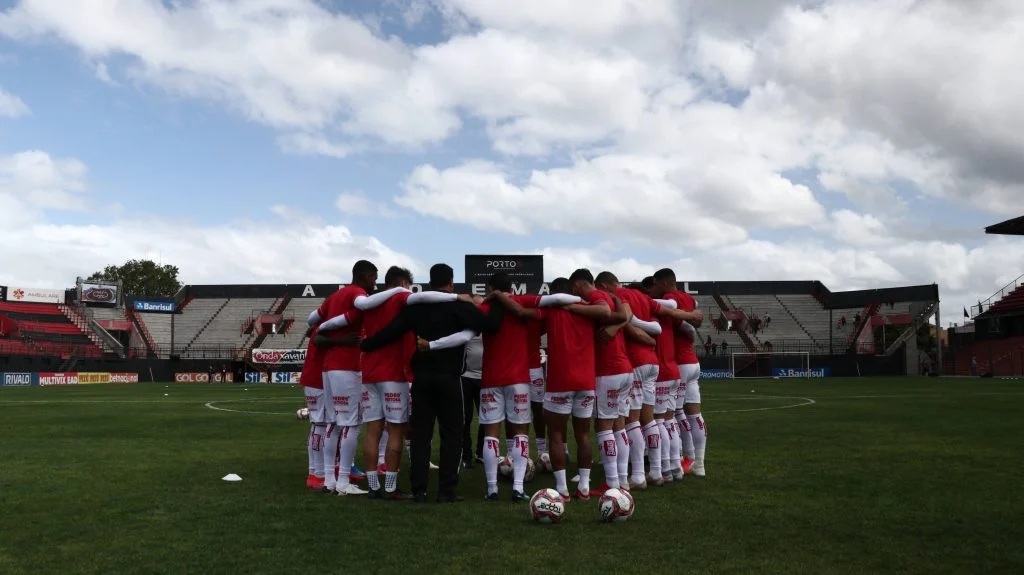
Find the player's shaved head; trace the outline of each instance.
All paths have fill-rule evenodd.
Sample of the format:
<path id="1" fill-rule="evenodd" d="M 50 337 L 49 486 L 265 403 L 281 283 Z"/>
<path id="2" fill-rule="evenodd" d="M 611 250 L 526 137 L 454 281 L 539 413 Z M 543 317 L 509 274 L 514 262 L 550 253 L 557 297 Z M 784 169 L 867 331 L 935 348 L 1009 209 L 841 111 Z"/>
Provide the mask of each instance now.
<path id="1" fill-rule="evenodd" d="M 486 286 L 492 290 L 508 293 L 512 292 L 512 282 L 510 276 L 504 273 L 494 273 L 488 280 Z"/>
<path id="2" fill-rule="evenodd" d="M 454 278 L 454 270 L 446 264 L 439 263 L 432 266 L 429 271 L 429 279 L 430 287 L 434 290 L 444 290 L 452 287 Z"/>
<path id="3" fill-rule="evenodd" d="M 571 290 L 571 283 L 569 279 L 564 277 L 557 277 L 549 285 L 552 294 L 569 294 Z"/>
<path id="4" fill-rule="evenodd" d="M 353 279 L 352 283 L 361 287 L 368 291 L 372 290 L 375 286 L 377 278 L 378 268 L 372 263 L 366 260 L 359 260 L 353 265 L 352 272 Z"/>
<path id="5" fill-rule="evenodd" d="M 594 284 L 594 277 L 589 269 L 581 268 L 576 270 L 570 275 L 569 279 L 570 283 L 585 282 L 590 284 Z"/>
<path id="6" fill-rule="evenodd" d="M 676 275 L 674 271 L 670 268 L 662 268 L 654 273 L 653 278 L 657 282 L 676 282 Z"/>
<path id="7" fill-rule="evenodd" d="M 405 283 L 405 287 L 412 284 L 413 280 L 412 273 L 407 269 L 396 266 L 391 266 L 386 273 L 384 278 L 386 288 L 392 288 L 401 286 Z"/>
<path id="8" fill-rule="evenodd" d="M 654 273 L 651 293 L 652 297 L 659 298 L 665 294 L 676 290 L 676 276 L 674 271 L 669 268 L 663 268 Z"/>
<path id="9" fill-rule="evenodd" d="M 621 285 L 617 277 L 612 272 L 606 271 L 601 271 L 595 279 L 595 283 L 598 288 L 606 291 L 613 292 L 621 287 Z"/>

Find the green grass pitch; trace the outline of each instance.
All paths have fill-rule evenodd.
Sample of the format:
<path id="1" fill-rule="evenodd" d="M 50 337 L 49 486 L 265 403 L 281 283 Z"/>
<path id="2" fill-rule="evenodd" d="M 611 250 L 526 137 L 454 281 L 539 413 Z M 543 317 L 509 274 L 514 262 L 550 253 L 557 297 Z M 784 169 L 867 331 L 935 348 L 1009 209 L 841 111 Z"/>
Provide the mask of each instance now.
<path id="1" fill-rule="evenodd" d="M 596 501 L 569 504 L 564 523 L 549 527 L 530 522 L 525 504 L 483 502 L 482 469 L 463 473 L 460 491 L 468 500 L 458 505 L 395 503 L 310 493 L 305 490 L 307 423 L 295 421 L 294 411 L 302 405 L 301 391 L 291 386 L 155 384 L 0 389 L 0 573 L 504 573 L 652 573 L 678 571 L 709 573 L 1024 573 L 1024 435 L 1024 389 L 1017 380 L 895 378 L 704 382 L 703 391 L 710 435 L 707 479 L 691 479 L 636 495 L 637 514 L 625 524 L 598 524 Z M 527 492 L 553 485 L 553 477 L 539 473 Z M 228 472 L 244 477 L 238 484 L 220 480 Z"/>

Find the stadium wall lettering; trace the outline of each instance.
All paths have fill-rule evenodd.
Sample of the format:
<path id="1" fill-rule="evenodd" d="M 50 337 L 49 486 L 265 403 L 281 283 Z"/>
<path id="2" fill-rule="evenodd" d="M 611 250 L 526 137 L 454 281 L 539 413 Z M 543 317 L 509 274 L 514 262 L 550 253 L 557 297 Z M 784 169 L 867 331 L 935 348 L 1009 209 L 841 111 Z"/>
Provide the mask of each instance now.
<path id="1" fill-rule="evenodd" d="M 297 364 L 304 363 L 306 355 L 306 349 L 253 349 L 251 356 L 253 363 L 266 364 Z"/>
<path id="2" fill-rule="evenodd" d="M 174 313 L 176 309 L 176 304 L 172 301 L 160 301 L 138 300 L 133 300 L 132 305 L 133 309 L 138 312 L 151 313 Z"/>
<path id="3" fill-rule="evenodd" d="M 78 373 L 69 373 L 41 372 L 38 378 L 40 386 L 65 385 L 76 385 L 78 382 Z"/>
<path id="4" fill-rule="evenodd" d="M 177 383 L 209 383 L 209 373 L 193 372 L 183 373 L 179 372 L 174 374 L 174 381 Z M 221 373 L 215 372 L 213 376 L 214 382 L 220 382 L 224 381 Z M 233 374 L 228 372 L 226 382 L 233 382 Z"/>
<path id="5" fill-rule="evenodd" d="M 728 369 L 705 369 L 701 368 L 701 379 L 732 379 L 734 375 L 733 371 Z"/>
<path id="6" fill-rule="evenodd" d="M 271 382 L 277 384 L 299 384 L 301 379 L 301 372 L 273 372 Z"/>
<path id="7" fill-rule="evenodd" d="M 245 372 L 245 383 L 268 383 L 268 374 L 265 372 Z"/>
<path id="8" fill-rule="evenodd" d="M 831 369 L 826 367 L 819 368 L 810 368 L 809 370 L 797 369 L 781 369 L 777 368 L 772 370 L 773 377 L 786 378 L 804 378 L 808 377 L 815 378 L 823 378 L 831 376 Z M 810 372 L 808 376 L 808 371 Z"/>
<path id="9" fill-rule="evenodd" d="M 60 304 L 64 303 L 65 295 L 63 290 L 54 290 L 33 288 L 15 287 L 13 286 L 8 288 L 7 300 L 15 302 L 50 303 Z"/>
<path id="10" fill-rule="evenodd" d="M 6 372 L 1 374 L 0 383 L 5 387 L 26 387 L 38 384 L 38 378 L 37 374 L 25 372 Z"/>

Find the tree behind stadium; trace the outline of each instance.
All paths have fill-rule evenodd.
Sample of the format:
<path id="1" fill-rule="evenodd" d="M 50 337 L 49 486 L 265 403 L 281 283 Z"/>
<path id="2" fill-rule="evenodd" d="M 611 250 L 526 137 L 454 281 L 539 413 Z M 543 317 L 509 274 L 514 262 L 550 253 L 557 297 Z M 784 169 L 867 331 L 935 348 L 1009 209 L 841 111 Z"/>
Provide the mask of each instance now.
<path id="1" fill-rule="evenodd" d="M 164 297 L 171 297 L 183 286 L 178 280 L 179 267 L 168 265 L 160 265 L 150 260 L 136 260 L 132 259 L 119 266 L 107 266 L 100 272 L 93 273 L 86 281 L 121 280 L 123 293 L 137 296 Z"/>

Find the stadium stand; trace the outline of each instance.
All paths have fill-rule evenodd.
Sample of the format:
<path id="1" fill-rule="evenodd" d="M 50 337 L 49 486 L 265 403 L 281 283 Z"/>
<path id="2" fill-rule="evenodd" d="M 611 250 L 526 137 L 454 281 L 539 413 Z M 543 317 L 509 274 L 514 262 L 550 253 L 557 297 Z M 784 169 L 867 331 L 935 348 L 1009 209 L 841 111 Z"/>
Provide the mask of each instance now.
<path id="1" fill-rule="evenodd" d="M 172 321 L 174 317 L 172 314 L 135 312 L 135 315 L 137 319 L 141 330 L 144 334 L 148 332 L 149 336 L 149 343 L 152 347 L 152 351 L 160 358 L 168 358 L 171 352 L 172 332 Z"/>
<path id="2" fill-rule="evenodd" d="M 307 329 L 306 319 L 312 311 L 318 309 L 323 302 L 323 298 L 292 298 L 285 309 L 292 318 L 285 320 L 283 328 L 279 330 L 277 334 L 269 334 L 263 341 L 261 347 L 276 349 L 299 349 L 306 345 L 305 333 Z"/>
<path id="3" fill-rule="evenodd" d="M 102 355 L 102 349 L 93 338 L 84 319 L 71 308 L 58 304 L 11 302 L 0 302 L 0 312 L 16 323 L 20 340 L 26 345 L 11 344 L 22 350 L 41 355 L 95 357 Z"/>

